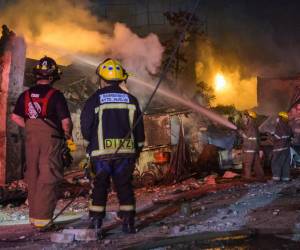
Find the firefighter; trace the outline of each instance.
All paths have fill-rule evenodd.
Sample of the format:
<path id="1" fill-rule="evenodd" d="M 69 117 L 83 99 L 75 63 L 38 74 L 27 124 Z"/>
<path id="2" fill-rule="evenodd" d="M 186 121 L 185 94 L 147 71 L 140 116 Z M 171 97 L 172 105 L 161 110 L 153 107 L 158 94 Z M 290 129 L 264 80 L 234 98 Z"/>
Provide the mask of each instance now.
<path id="1" fill-rule="evenodd" d="M 243 118 L 243 128 L 241 133 L 243 140 L 243 147 L 242 145 L 243 151 L 242 155 L 243 169 L 243 175 L 245 179 L 251 179 L 251 174 L 253 168 L 256 178 L 262 179 L 264 175 L 263 169 L 261 165 L 259 149 L 259 134 L 258 129 L 255 121 L 258 115 L 253 111 L 245 111 Z"/>
<path id="2" fill-rule="evenodd" d="M 57 190 L 59 182 L 63 179 L 62 150 L 64 143 L 64 137 L 71 140 L 72 127 L 72 123 L 69 110 L 64 95 L 58 90 L 52 87 L 53 83 L 60 78 L 60 72 L 55 61 L 51 58 L 45 56 L 39 60 L 39 63 L 34 67 L 33 71 L 36 81 L 36 85 L 23 92 L 19 97 L 15 106 L 11 119 L 18 125 L 25 128 L 26 140 L 25 138 L 26 161 L 25 180 L 28 186 L 29 217 L 32 224 L 38 228 L 43 228 L 51 221 L 56 204 L 57 198 Z"/>
<path id="3" fill-rule="evenodd" d="M 121 89 L 119 85 L 128 78 L 128 74 L 118 61 L 111 59 L 107 59 L 99 65 L 96 72 L 100 79 L 106 86 L 97 90 L 86 102 L 81 114 L 81 128 L 83 136 L 89 143 L 87 150 L 91 160 L 92 169 L 95 175 L 93 180 L 89 208 L 89 213 L 91 220 L 90 228 L 96 228 L 98 236 L 101 237 L 101 229 L 102 221 L 105 216 L 105 211 L 109 186 L 110 186 L 110 177 L 113 180 L 119 202 L 119 210 L 118 215 L 123 221 L 122 231 L 126 233 L 134 233 L 135 201 L 134 193 L 131 181 L 133 172 L 135 167 L 135 162 L 144 145 L 144 128 L 141 110 L 140 111 L 138 100 L 132 95 Z"/>
<path id="4" fill-rule="evenodd" d="M 291 139 L 293 135 L 290 127 L 288 123 L 288 112 L 279 112 L 278 115 L 275 131 L 273 135 L 273 143 L 272 162 L 271 162 L 273 178 L 274 181 L 290 181 L 290 170 L 291 160 L 290 149 Z"/>

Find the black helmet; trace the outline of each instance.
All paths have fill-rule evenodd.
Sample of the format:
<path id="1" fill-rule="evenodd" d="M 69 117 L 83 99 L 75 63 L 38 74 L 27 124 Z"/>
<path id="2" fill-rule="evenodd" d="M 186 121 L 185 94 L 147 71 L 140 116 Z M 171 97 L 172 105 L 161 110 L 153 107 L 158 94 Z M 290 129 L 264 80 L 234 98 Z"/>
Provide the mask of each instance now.
<path id="1" fill-rule="evenodd" d="M 55 81 L 60 79 L 60 76 L 61 72 L 58 67 L 54 59 L 46 56 L 39 60 L 39 62 L 33 69 L 33 73 L 35 76 L 37 80 L 42 79 L 46 80 L 50 80 Z"/>

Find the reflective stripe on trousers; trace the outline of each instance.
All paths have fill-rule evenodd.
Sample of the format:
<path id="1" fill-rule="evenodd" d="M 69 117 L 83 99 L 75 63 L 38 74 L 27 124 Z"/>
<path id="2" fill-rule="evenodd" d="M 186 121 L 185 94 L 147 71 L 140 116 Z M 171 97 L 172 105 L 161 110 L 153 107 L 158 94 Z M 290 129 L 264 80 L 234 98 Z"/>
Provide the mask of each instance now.
<path id="1" fill-rule="evenodd" d="M 290 147 L 282 147 L 284 148 L 273 149 L 273 152 L 278 152 L 283 151 L 288 149 Z"/>

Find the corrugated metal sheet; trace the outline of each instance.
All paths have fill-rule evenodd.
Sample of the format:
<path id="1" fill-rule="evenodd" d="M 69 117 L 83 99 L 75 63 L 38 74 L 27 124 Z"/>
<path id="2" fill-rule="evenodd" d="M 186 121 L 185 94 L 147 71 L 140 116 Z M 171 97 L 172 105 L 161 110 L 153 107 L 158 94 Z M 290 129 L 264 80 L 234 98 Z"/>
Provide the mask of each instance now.
<path id="1" fill-rule="evenodd" d="M 146 141 L 145 145 L 149 147 L 152 146 L 166 145 L 170 145 L 171 141 L 171 135 L 170 116 L 168 115 L 164 115 L 156 116 L 144 115 L 145 131 Z"/>

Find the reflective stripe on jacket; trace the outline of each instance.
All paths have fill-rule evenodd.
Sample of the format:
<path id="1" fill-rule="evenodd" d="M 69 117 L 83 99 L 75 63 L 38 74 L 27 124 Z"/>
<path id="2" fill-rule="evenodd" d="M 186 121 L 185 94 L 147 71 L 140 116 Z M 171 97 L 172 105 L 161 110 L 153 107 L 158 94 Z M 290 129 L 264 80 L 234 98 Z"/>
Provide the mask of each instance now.
<path id="1" fill-rule="evenodd" d="M 242 147 L 244 152 L 254 152 L 258 151 L 259 147 L 259 135 L 257 127 L 255 123 L 251 118 L 248 123 L 243 130 L 242 136 L 243 138 L 243 145 Z"/>
<path id="2" fill-rule="evenodd" d="M 290 147 L 291 139 L 292 135 L 292 131 L 288 123 L 279 119 L 279 120 L 277 123 L 273 137 L 273 145 L 274 151 L 282 151 L 279 149 L 286 149 Z"/>
<path id="3" fill-rule="evenodd" d="M 109 86 L 102 89 L 97 90 L 87 101 L 81 114 L 81 128 L 83 136 L 89 143 L 87 153 L 92 157 L 108 158 L 115 157 L 134 157 L 136 152 L 143 147 L 145 138 L 144 131 L 143 119 L 139 120 L 135 127 L 133 127 L 141 113 L 137 99 L 135 97 L 124 91 L 118 86 Z M 132 129 L 132 133 L 128 135 L 128 134 Z"/>

